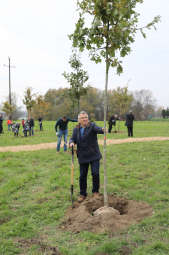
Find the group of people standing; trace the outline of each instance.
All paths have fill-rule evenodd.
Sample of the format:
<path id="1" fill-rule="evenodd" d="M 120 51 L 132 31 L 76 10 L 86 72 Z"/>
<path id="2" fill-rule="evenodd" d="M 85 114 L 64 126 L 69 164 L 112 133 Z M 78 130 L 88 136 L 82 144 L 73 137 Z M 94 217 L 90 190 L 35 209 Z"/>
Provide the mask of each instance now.
<path id="1" fill-rule="evenodd" d="M 8 131 L 12 131 L 14 134 L 14 136 L 18 136 L 19 134 L 20 126 L 22 125 L 24 137 L 31 136 L 35 135 L 34 134 L 34 125 L 35 127 L 34 119 L 32 118 L 28 118 L 25 122 L 25 119 L 22 119 L 21 123 L 13 121 L 10 119 L 8 119 L 6 123 L 7 123 Z M 0 115 L 0 134 L 3 133 L 3 117 L 4 116 Z M 39 119 L 38 117 L 40 131 L 42 131 L 43 130 L 42 119 L 40 116 Z"/>
<path id="2" fill-rule="evenodd" d="M 34 129 L 35 123 L 33 118 L 28 118 L 28 119 L 26 122 L 23 118 L 22 120 L 22 124 L 24 136 L 27 137 L 29 133 L 29 136 L 33 136 L 34 134 Z M 40 117 L 38 118 L 40 131 L 44 130 L 43 129 L 42 122 L 42 118 Z"/>
<path id="3" fill-rule="evenodd" d="M 130 109 L 129 113 L 126 114 L 125 121 L 125 126 L 127 127 L 128 135 L 129 137 L 133 137 L 133 126 L 134 116 L 131 110 Z M 117 116 L 117 114 L 114 115 L 111 115 L 111 116 L 108 122 L 109 127 L 108 129 L 108 133 L 111 133 L 112 129 L 112 127 L 114 127 L 114 131 L 115 133 L 117 132 L 116 125 L 116 121 L 121 119 Z"/>
<path id="4" fill-rule="evenodd" d="M 24 137 L 27 137 L 29 133 L 29 136 L 33 136 L 34 134 L 34 119 L 32 118 L 28 118 L 28 120 L 24 121 L 26 120 L 22 119 L 22 125 L 23 129 Z"/>

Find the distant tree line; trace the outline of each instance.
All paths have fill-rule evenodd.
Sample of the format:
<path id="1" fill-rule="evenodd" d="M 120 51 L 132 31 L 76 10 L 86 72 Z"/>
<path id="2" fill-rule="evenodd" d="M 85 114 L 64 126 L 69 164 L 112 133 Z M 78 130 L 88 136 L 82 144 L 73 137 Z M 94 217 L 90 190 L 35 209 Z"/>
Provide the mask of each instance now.
<path id="1" fill-rule="evenodd" d="M 167 109 L 162 109 L 161 114 L 163 118 L 169 118 L 169 108 L 165 108 Z"/>
<path id="2" fill-rule="evenodd" d="M 134 92 L 130 92 L 127 87 L 119 87 L 116 89 L 108 91 L 108 95 L 107 118 L 109 118 L 111 114 L 116 114 L 122 118 L 120 119 L 124 119 L 126 114 L 130 110 L 132 110 L 137 120 L 145 120 L 155 116 L 156 112 L 156 102 L 152 94 L 149 90 L 143 90 Z M 58 89 L 50 89 L 43 95 L 35 97 L 34 103 L 32 105 L 31 114 L 36 120 L 40 115 L 43 119 L 50 120 L 55 120 L 59 117 L 64 115 L 69 116 L 73 118 L 77 116 L 77 113 L 72 106 L 72 97 L 70 97 L 70 90 L 67 88 L 60 88 Z M 103 120 L 104 112 L 104 93 L 102 90 L 89 86 L 88 87 L 85 95 L 81 95 L 80 100 L 78 104 L 78 110 L 84 110 L 88 112 L 91 119 L 96 120 Z"/>
<path id="3" fill-rule="evenodd" d="M 78 110 L 84 110 L 88 112 L 91 119 L 94 120 L 103 120 L 104 114 L 104 93 L 102 90 L 95 88 L 91 86 L 87 86 L 85 94 L 80 95 L 80 101 L 75 105 L 75 102 L 72 103 L 72 96 L 70 96 L 70 89 L 68 88 L 50 89 L 43 95 L 33 93 L 33 89 L 29 87 L 25 90 L 23 100 L 27 110 L 27 116 L 36 119 L 41 117 L 45 120 L 55 120 L 64 115 L 74 118 L 77 117 Z M 169 109 L 163 110 L 161 108 L 157 109 L 156 101 L 153 97 L 152 92 L 148 90 L 143 90 L 131 92 L 129 91 L 127 86 L 122 88 L 118 86 L 116 89 L 110 90 L 108 92 L 107 119 L 113 114 L 117 114 L 122 119 L 124 119 L 126 114 L 129 110 L 132 110 L 135 116 L 136 120 L 145 120 L 150 119 L 153 117 L 160 117 L 161 115 L 166 118 L 169 114 Z M 12 106 L 6 101 L 1 105 L 1 110 L 5 112 L 8 117 L 12 115 L 12 119 L 17 119 L 23 117 L 23 112 L 21 108 L 17 106 L 16 97 L 13 93 L 12 98 Z"/>

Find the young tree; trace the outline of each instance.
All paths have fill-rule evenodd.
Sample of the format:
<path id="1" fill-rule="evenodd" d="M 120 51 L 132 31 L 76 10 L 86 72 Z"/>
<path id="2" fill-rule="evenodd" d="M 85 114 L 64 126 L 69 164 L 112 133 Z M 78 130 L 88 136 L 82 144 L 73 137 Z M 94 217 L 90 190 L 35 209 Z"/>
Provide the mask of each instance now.
<path id="1" fill-rule="evenodd" d="M 122 87 L 124 88 L 118 87 L 116 88 L 118 89 L 110 90 L 108 94 L 109 102 L 109 109 L 111 109 L 111 105 L 113 109 L 114 107 L 114 113 L 116 113 L 121 116 L 125 116 L 124 115 L 129 109 L 133 100 L 133 97 L 131 93 L 129 93 L 128 88 L 129 87 Z"/>
<path id="2" fill-rule="evenodd" d="M 34 118 L 39 119 L 37 118 L 42 117 L 44 119 L 45 119 L 48 113 L 50 107 L 50 103 L 49 103 L 44 100 L 44 96 L 40 95 L 38 95 L 37 97 L 36 95 L 34 106 L 33 104 L 32 110 Z"/>
<path id="3" fill-rule="evenodd" d="M 9 101 L 8 97 L 7 97 L 5 102 L 3 104 L 3 111 L 5 112 L 9 119 L 14 120 L 15 120 L 23 114 L 22 109 L 21 111 L 21 107 L 18 106 L 17 99 L 17 95 L 15 93 L 11 93 L 10 98 L 10 104 Z"/>
<path id="4" fill-rule="evenodd" d="M 135 40 L 135 36 L 138 30 L 141 32 L 144 37 L 146 36 L 145 31 L 146 28 L 149 29 L 153 26 L 155 29 L 155 24 L 159 21 L 160 17 L 158 16 L 153 19 L 154 20 L 145 26 L 146 27 L 140 28 L 138 27 L 138 23 L 139 13 L 136 12 L 136 5 L 139 3 L 143 3 L 143 0 L 78 0 L 77 4 L 79 8 L 79 18 L 76 24 L 75 31 L 70 37 L 73 42 L 73 46 L 79 48 L 81 52 L 85 49 L 88 50 L 92 60 L 96 62 L 96 63 L 101 62 L 104 58 L 106 66 L 105 85 L 104 110 L 104 155 L 103 159 L 104 167 L 104 202 L 105 206 L 108 205 L 107 193 L 106 188 L 107 184 L 106 163 L 106 126 L 107 98 L 108 78 L 109 68 L 111 67 L 115 68 L 118 74 L 122 73 L 123 69 L 122 64 L 120 57 L 124 57 L 130 53 L 131 49 L 131 45 Z M 86 18 L 90 15 L 90 19 Z M 90 24 L 89 20 L 92 22 Z"/>
<path id="5" fill-rule="evenodd" d="M 72 101 L 73 108 L 74 110 L 75 102 L 77 102 L 77 112 L 79 112 L 80 108 L 80 100 L 81 96 L 87 94 L 87 89 L 89 88 L 85 87 L 85 84 L 88 79 L 88 77 L 87 72 L 82 69 L 82 64 L 79 57 L 76 53 L 73 53 L 73 54 L 70 59 L 69 62 L 70 65 L 73 70 L 73 72 L 69 73 L 64 72 L 63 75 L 66 78 L 70 85 L 69 94 L 70 97 Z"/>
<path id="6" fill-rule="evenodd" d="M 91 114 L 94 114 L 97 121 L 98 120 L 102 120 L 104 115 L 103 97 L 103 92 L 100 90 L 91 86 L 88 89 L 87 93 L 86 95 L 81 97 L 81 108 L 86 110 L 88 113 L 91 120 Z"/>
<path id="7" fill-rule="evenodd" d="M 2 109 L 6 114 L 10 120 L 11 119 L 12 119 L 13 112 L 16 110 L 16 106 L 11 103 L 11 104 L 7 101 L 6 100 L 3 104 Z"/>
<path id="8" fill-rule="evenodd" d="M 62 116 L 69 116 L 73 118 L 72 109 L 71 111 L 72 101 L 68 93 L 69 89 L 67 88 L 61 88 L 57 89 L 49 89 L 44 96 L 44 100 L 49 104 L 49 108 L 48 113 L 46 116 L 46 119 L 49 120 L 55 120 Z"/>
<path id="9" fill-rule="evenodd" d="M 29 119 L 31 116 L 31 112 L 33 107 L 35 103 L 34 96 L 35 98 L 35 94 L 32 94 L 32 89 L 33 88 L 29 87 L 25 90 L 24 95 L 23 104 L 25 104 L 27 110 L 28 116 Z"/>

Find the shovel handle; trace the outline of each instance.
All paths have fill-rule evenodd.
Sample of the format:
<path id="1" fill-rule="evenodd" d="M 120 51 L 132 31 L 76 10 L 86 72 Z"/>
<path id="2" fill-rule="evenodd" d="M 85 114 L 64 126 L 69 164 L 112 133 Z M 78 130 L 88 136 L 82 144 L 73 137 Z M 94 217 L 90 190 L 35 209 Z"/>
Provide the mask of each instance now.
<path id="1" fill-rule="evenodd" d="M 72 145 L 72 159 L 71 172 L 71 185 L 73 185 L 74 179 L 74 149 Z"/>
<path id="2" fill-rule="evenodd" d="M 73 144 L 71 148 L 72 150 L 72 157 L 74 154 L 74 148 Z"/>
<path id="3" fill-rule="evenodd" d="M 74 146 L 72 146 L 72 155 L 71 170 L 71 187 L 70 188 L 71 194 L 72 208 L 74 207 L 73 202 L 73 190 L 74 186 L 73 188 L 74 180 Z"/>

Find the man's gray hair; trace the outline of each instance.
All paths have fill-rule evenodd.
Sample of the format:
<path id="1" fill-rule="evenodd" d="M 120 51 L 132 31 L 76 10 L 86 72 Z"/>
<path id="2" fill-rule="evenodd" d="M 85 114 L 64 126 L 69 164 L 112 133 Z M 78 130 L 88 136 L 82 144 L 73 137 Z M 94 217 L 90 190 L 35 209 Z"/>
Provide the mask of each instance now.
<path id="1" fill-rule="evenodd" d="M 81 117 L 79 116 L 83 114 L 84 116 L 84 114 L 88 116 L 87 112 L 83 111 L 81 111 L 78 115 L 78 119 Z"/>

